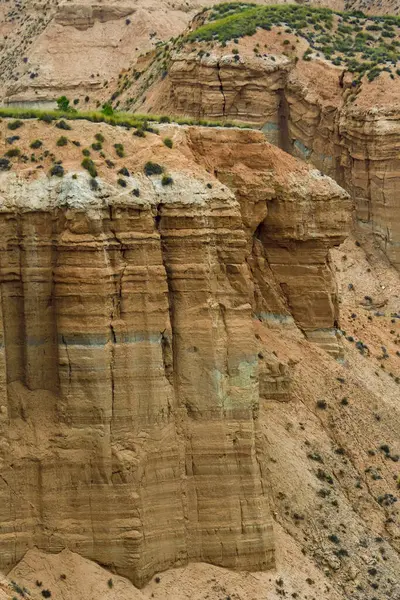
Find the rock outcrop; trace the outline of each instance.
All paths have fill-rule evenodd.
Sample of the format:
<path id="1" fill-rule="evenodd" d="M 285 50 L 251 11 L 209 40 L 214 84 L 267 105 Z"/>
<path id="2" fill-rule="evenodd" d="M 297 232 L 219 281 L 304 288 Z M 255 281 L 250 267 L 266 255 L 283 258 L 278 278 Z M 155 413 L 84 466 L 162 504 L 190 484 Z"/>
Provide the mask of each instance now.
<path id="1" fill-rule="evenodd" d="M 79 169 L 81 150 L 75 145 L 56 147 L 57 129 L 28 121 L 19 131 L 22 151 L 39 132 L 47 149 L 59 153 L 68 172 L 62 180 L 41 176 L 22 161 L 0 179 L 1 362 L 0 475 L 1 569 L 11 568 L 32 545 L 53 552 L 66 547 L 112 568 L 141 586 L 154 572 L 195 559 L 233 568 L 264 570 L 275 564 L 267 481 L 260 473 L 257 417 L 260 397 L 287 398 L 291 367 L 279 361 L 255 334 L 253 323 L 272 328 L 278 323 L 303 332 L 337 355 L 341 347 L 334 334 L 338 316 L 335 285 L 327 250 L 343 240 L 348 230 L 350 207 L 348 195 L 331 180 L 268 144 L 260 132 L 166 127 L 161 131 L 174 139 L 174 148 L 168 151 L 158 135 L 148 134 L 144 140 L 108 126 L 80 123 L 72 135 L 86 141 L 100 130 L 105 137 L 104 152 L 109 152 L 116 137 L 124 144 L 126 157 L 120 161 L 131 174 L 123 188 L 115 185 L 115 175 L 98 159 L 99 184 L 95 187 Z M 159 178 L 142 175 L 144 161 L 159 159 L 174 179 L 172 184 L 163 186 Z"/>
<path id="2" fill-rule="evenodd" d="M 234 44 L 225 48 L 217 45 L 206 53 L 200 44 L 194 48 L 189 47 L 172 55 L 168 77 L 145 92 L 146 97 L 143 103 L 136 106 L 141 110 L 149 110 L 207 118 L 245 121 L 261 128 L 270 142 L 315 166 L 332 177 L 351 194 L 355 201 L 357 224 L 361 229 L 372 233 L 394 266 L 400 269 L 400 205 L 398 201 L 400 126 L 397 105 L 399 98 L 398 84 L 385 73 L 372 83 L 365 82 L 361 87 L 352 85 L 352 75 L 323 60 L 304 61 L 298 59 L 307 48 L 307 42 L 286 34 L 286 41 L 291 40 L 293 50 L 285 56 L 281 38 L 274 32 L 259 31 L 254 37 L 241 39 L 238 45 Z"/>

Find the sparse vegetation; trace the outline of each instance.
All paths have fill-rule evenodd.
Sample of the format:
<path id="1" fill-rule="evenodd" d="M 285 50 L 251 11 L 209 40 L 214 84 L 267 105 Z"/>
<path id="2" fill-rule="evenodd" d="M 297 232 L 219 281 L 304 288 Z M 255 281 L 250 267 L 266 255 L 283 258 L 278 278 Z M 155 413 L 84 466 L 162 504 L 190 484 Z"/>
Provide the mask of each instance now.
<path id="1" fill-rule="evenodd" d="M 150 176 L 163 173 L 163 167 L 157 163 L 151 162 L 153 161 L 149 161 L 145 164 L 144 169 L 144 171 L 147 176 Z"/>
<path id="2" fill-rule="evenodd" d="M 8 129 L 13 130 L 15 130 L 23 126 L 23 122 L 21 120 L 17 119 L 17 120 L 12 121 L 7 124 Z"/>
<path id="3" fill-rule="evenodd" d="M 57 140 L 56 145 L 59 147 L 66 146 L 68 143 L 68 138 L 64 136 L 62 136 Z"/>
<path id="4" fill-rule="evenodd" d="M 40 148 L 43 144 L 41 140 L 37 139 L 30 143 L 30 148 L 35 149 L 36 149 Z"/>
<path id="5" fill-rule="evenodd" d="M 56 164 L 52 166 L 49 172 L 49 175 L 52 176 L 63 177 L 64 175 L 64 170 L 63 166 L 59 164 Z"/>
<path id="6" fill-rule="evenodd" d="M 226 3 L 212 7 L 207 13 L 206 22 L 187 36 L 188 41 L 218 42 L 224 44 L 230 40 L 236 41 L 241 37 L 254 35 L 259 28 L 269 30 L 273 27 L 285 27 L 285 31 L 307 40 L 310 46 L 303 55 L 303 59 L 307 61 L 311 60 L 313 53 L 322 55 L 336 65 L 342 65 L 349 71 L 356 74 L 356 85 L 365 74 L 369 81 L 373 81 L 384 70 L 394 77 L 398 73 L 396 67 L 399 60 L 400 32 L 400 17 L 390 16 L 367 16 L 361 13 L 333 11 L 329 9 L 301 4 L 287 4 L 262 6 L 249 3 Z M 290 44 L 290 40 L 285 39 L 282 43 L 287 48 Z"/>
<path id="7" fill-rule="evenodd" d="M 5 154 L 6 157 L 11 158 L 19 157 L 21 153 L 20 149 L 16 147 L 9 149 Z"/>
<path id="8" fill-rule="evenodd" d="M 69 120 L 84 120 L 96 123 L 104 123 L 114 126 L 119 126 L 130 129 L 135 128 L 143 129 L 143 124 L 152 122 L 157 123 L 173 122 L 179 125 L 196 125 L 210 127 L 222 126 L 226 127 L 251 128 L 250 126 L 242 123 L 229 122 L 207 119 L 199 119 L 187 117 L 176 117 L 172 118 L 158 115 L 148 114 L 136 114 L 120 112 L 113 112 L 112 115 L 107 115 L 102 112 L 96 111 L 76 111 L 63 113 L 57 110 L 51 111 L 46 111 L 39 109 L 28 109 L 4 107 L 0 107 L 0 117 L 17 119 L 23 125 L 23 119 L 38 119 L 47 123 L 51 123 L 63 116 Z M 148 126 L 147 130 L 151 129 L 155 133 L 154 129 Z"/>
<path id="9" fill-rule="evenodd" d="M 64 130 L 72 130 L 72 127 L 63 119 L 59 121 L 54 125 L 58 128 Z"/>
<path id="10" fill-rule="evenodd" d="M 171 149 L 173 146 L 173 142 L 170 137 L 169 139 L 168 137 L 166 138 L 164 138 L 163 142 L 165 146 L 166 146 Z"/>
<path id="11" fill-rule="evenodd" d="M 97 170 L 93 160 L 88 157 L 85 157 L 82 161 L 81 166 L 88 171 L 92 178 L 95 178 L 97 175 Z"/>
<path id="12" fill-rule="evenodd" d="M 163 186 L 173 185 L 173 179 L 172 177 L 167 175 L 163 175 L 161 182 Z"/>
<path id="13" fill-rule="evenodd" d="M 117 156 L 121 158 L 125 156 L 123 144 L 119 143 L 115 143 L 114 146 Z"/>

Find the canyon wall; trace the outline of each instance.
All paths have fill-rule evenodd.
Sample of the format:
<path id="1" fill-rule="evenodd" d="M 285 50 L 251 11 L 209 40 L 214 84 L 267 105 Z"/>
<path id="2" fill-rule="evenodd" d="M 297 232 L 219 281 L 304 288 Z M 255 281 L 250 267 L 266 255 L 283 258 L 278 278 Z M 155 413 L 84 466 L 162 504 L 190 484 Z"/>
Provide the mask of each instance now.
<path id="1" fill-rule="evenodd" d="M 198 118 L 231 119 L 248 122 L 262 128 L 268 141 L 312 164 L 333 178 L 351 194 L 355 201 L 357 224 L 361 230 L 372 233 L 394 266 L 400 269 L 400 205 L 398 198 L 400 165 L 399 152 L 400 147 L 399 92 L 394 81 L 385 73 L 372 83 L 363 83 L 362 87 L 352 85 L 352 76 L 349 72 L 341 78 L 342 69 L 322 60 L 296 61 L 278 52 L 265 32 L 259 32 L 256 36 L 233 46 L 234 53 L 228 48 L 213 48 L 211 52 L 176 52 L 172 59 L 167 82 L 161 84 L 159 94 L 154 90 L 148 94 L 147 103 L 155 111 L 192 115 Z M 254 56 L 253 46 L 258 41 L 260 55 Z M 303 51 L 304 39 L 299 45 Z"/>
<path id="2" fill-rule="evenodd" d="M 265 475 L 261 477 L 259 462 L 258 409 L 261 398 L 287 399 L 290 393 L 290 371 L 255 334 L 254 321 L 267 327 L 291 327 L 300 336 L 302 331 L 336 356 L 341 350 L 335 335 L 337 304 L 335 283 L 328 259 L 329 248 L 340 243 L 349 231 L 350 198 L 334 182 L 268 144 L 261 133 L 235 130 L 227 131 L 166 126 L 162 131 L 175 137 L 170 161 L 183 166 L 172 173 L 174 184 L 162 187 L 159 177 L 147 178 L 132 163 L 166 151 L 158 135 L 141 140 L 125 133 L 126 165 L 133 174 L 125 191 L 103 177 L 96 192 L 83 172 L 70 170 L 63 179 L 26 176 L 26 169 L 0 175 L 0 273 L 1 281 L 0 414 L 0 520 L 0 569 L 7 570 L 33 545 L 50 552 L 68 548 L 109 567 L 141 586 L 154 572 L 195 559 L 237 569 L 263 570 L 274 566 L 274 544 Z M 100 125 L 105 138 L 115 139 L 111 126 Z M 20 134 L 30 139 L 27 125 Z"/>

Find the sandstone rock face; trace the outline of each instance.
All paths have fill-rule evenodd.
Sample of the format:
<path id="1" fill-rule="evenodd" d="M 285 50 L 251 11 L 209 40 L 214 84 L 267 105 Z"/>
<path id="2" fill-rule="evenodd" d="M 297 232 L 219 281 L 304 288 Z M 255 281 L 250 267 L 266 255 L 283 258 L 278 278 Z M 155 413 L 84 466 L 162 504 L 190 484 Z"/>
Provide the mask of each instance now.
<path id="1" fill-rule="evenodd" d="M 0 183 L 1 362 L 0 473 L 1 570 L 12 567 L 32 545 L 53 552 L 66 547 L 112 568 L 141 586 L 154 572 L 195 559 L 233 568 L 264 570 L 275 564 L 267 485 L 259 467 L 258 412 L 260 398 L 288 398 L 291 366 L 283 364 L 254 336 L 254 322 L 270 328 L 282 323 L 296 330 L 295 323 L 334 354 L 340 350 L 334 334 L 337 307 L 334 280 L 328 261 L 328 249 L 342 240 L 348 229 L 350 206 L 348 196 L 335 183 L 267 144 L 262 133 L 167 127 L 162 131 L 174 136 L 174 160 L 184 165 L 170 187 L 137 172 L 129 185 L 140 186 L 140 197 L 118 190 L 104 178 L 97 192 L 91 190 L 86 176 L 26 179 L 24 172 L 3 174 Z M 166 151 L 158 135 L 141 140 L 126 133 L 126 165 L 134 174 L 136 155 L 142 160 Z M 112 127 L 101 125 L 106 138 L 114 139 Z M 20 133 L 30 139 L 27 125 Z"/>
<path id="2" fill-rule="evenodd" d="M 400 267 L 400 205 L 398 200 L 400 127 L 398 110 L 396 106 L 399 96 L 397 85 L 385 74 L 371 84 L 366 83 L 361 90 L 351 87 L 351 74 L 344 75 L 342 88 L 339 81 L 342 70 L 322 61 L 304 62 L 291 60 L 271 44 L 269 37 L 273 33 L 259 32 L 255 37 L 242 40 L 231 48 L 215 48 L 207 56 L 195 51 L 176 54 L 172 59 L 168 84 L 163 82 L 162 92 L 148 94 L 148 105 L 155 111 L 168 111 L 173 114 L 190 114 L 198 118 L 233 119 L 245 121 L 262 127 L 268 141 L 302 159 L 310 162 L 333 178 L 350 192 L 355 201 L 357 223 L 361 229 L 372 232 L 394 266 Z M 256 42 L 268 48 L 268 53 L 254 57 L 253 47 Z M 239 48 L 239 56 L 231 52 L 234 47 Z"/>

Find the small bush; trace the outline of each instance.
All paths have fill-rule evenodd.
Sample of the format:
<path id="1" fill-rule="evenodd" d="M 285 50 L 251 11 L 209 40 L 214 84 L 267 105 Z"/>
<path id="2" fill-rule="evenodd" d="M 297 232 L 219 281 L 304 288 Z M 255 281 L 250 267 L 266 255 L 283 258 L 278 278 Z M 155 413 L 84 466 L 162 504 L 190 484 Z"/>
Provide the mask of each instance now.
<path id="1" fill-rule="evenodd" d="M 0 161 L 0 171 L 5 171 L 10 169 L 11 167 L 10 161 L 9 160 L 5 158 L 1 158 Z"/>
<path id="2" fill-rule="evenodd" d="M 171 149 L 173 146 L 173 140 L 172 142 L 171 138 L 165 138 L 163 141 L 164 145 L 169 148 Z"/>
<path id="3" fill-rule="evenodd" d="M 56 145 L 59 147 L 66 146 L 68 143 L 68 138 L 64 137 L 66 136 L 62 136 L 57 140 Z"/>
<path id="4" fill-rule="evenodd" d="M 64 130 L 70 130 L 73 128 L 64 120 L 60 120 L 54 125 L 58 128 Z"/>
<path id="5" fill-rule="evenodd" d="M 130 176 L 130 174 L 127 168 L 126 167 L 122 167 L 118 172 L 118 174 L 128 177 Z"/>
<path id="6" fill-rule="evenodd" d="M 163 186 L 172 185 L 173 183 L 173 181 L 172 177 L 165 175 L 163 175 L 161 182 Z"/>
<path id="7" fill-rule="evenodd" d="M 90 152 L 89 149 L 85 148 L 87 149 L 83 149 L 82 152 L 82 153 L 85 157 L 89 157 L 90 156 Z"/>
<path id="8" fill-rule="evenodd" d="M 113 588 L 113 580 L 110 578 L 107 582 L 108 587 L 111 589 Z"/>
<path id="9" fill-rule="evenodd" d="M 43 144 L 41 140 L 37 139 L 30 144 L 30 148 L 35 149 L 36 149 L 40 148 Z"/>
<path id="10" fill-rule="evenodd" d="M 124 152 L 124 148 L 122 144 L 118 143 L 117 142 L 114 146 L 117 156 L 119 156 L 121 158 L 125 156 Z"/>
<path id="11" fill-rule="evenodd" d="M 132 195 L 136 197 L 139 197 L 140 195 L 140 190 L 137 188 L 136 188 L 132 190 Z"/>
<path id="12" fill-rule="evenodd" d="M 54 119 L 54 117 L 46 113 L 39 117 L 39 120 L 46 123 L 51 123 Z"/>
<path id="13" fill-rule="evenodd" d="M 323 410 L 327 408 L 327 404 L 326 401 L 322 400 L 318 400 L 316 404 L 317 408 Z"/>
<path id="14" fill-rule="evenodd" d="M 147 176 L 149 176 L 157 174 L 162 174 L 163 172 L 163 167 L 160 165 L 151 161 L 149 161 L 145 164 L 144 169 L 144 171 Z"/>
<path id="15" fill-rule="evenodd" d="M 97 171 L 96 167 L 94 163 L 90 158 L 86 157 L 82 160 L 81 166 L 88 171 L 90 175 L 94 178 L 97 176 Z"/>
<path id="16" fill-rule="evenodd" d="M 102 105 L 102 110 L 101 112 L 106 116 L 112 116 L 114 113 L 112 106 L 110 103 L 106 103 Z"/>
<path id="17" fill-rule="evenodd" d="M 134 135 L 137 137 L 145 138 L 145 133 L 143 129 L 140 127 L 139 127 L 134 131 Z"/>
<path id="18" fill-rule="evenodd" d="M 56 100 L 57 104 L 57 109 L 64 112 L 69 112 L 67 111 L 71 110 L 69 104 L 71 103 L 70 102 L 66 96 L 61 96 Z"/>
<path id="19" fill-rule="evenodd" d="M 100 142 L 95 142 L 91 144 L 92 149 L 96 151 L 98 151 L 102 150 L 102 143 Z"/>
<path id="20" fill-rule="evenodd" d="M 55 164 L 57 165 L 53 165 L 49 172 L 50 176 L 64 177 L 64 168 L 61 166 L 63 165 Z"/>
<path id="21" fill-rule="evenodd" d="M 51 596 L 51 592 L 49 590 L 45 589 L 44 591 L 43 589 L 41 593 L 44 598 L 50 598 Z"/>
<path id="22" fill-rule="evenodd" d="M 75 140 L 73 140 L 72 143 L 73 144 L 78 147 L 82 146 L 81 145 L 81 143 L 79 141 Z"/>
<path id="23" fill-rule="evenodd" d="M 105 140 L 104 136 L 100 133 L 98 133 L 95 135 L 95 139 L 99 142 L 101 142 L 101 143 L 105 141 Z"/>
<path id="24" fill-rule="evenodd" d="M 18 119 L 8 123 L 7 127 L 11 130 L 15 130 L 23 126 L 23 122 L 22 121 Z"/>
<path id="25" fill-rule="evenodd" d="M 123 179 L 122 178 L 118 178 L 117 182 L 118 186 L 119 184 L 120 186 L 125 188 L 127 186 L 127 182 Z"/>
<path id="26" fill-rule="evenodd" d="M 19 148 L 10 148 L 5 154 L 6 157 L 11 158 L 20 156 L 21 153 Z"/>
<path id="27" fill-rule="evenodd" d="M 171 122 L 170 117 L 166 116 L 162 116 L 159 121 L 161 123 L 169 123 Z"/>
<path id="28" fill-rule="evenodd" d="M 115 163 L 109 159 L 106 159 L 105 161 L 108 168 L 113 168 L 115 167 Z"/>

